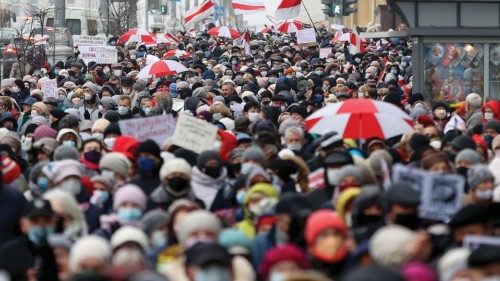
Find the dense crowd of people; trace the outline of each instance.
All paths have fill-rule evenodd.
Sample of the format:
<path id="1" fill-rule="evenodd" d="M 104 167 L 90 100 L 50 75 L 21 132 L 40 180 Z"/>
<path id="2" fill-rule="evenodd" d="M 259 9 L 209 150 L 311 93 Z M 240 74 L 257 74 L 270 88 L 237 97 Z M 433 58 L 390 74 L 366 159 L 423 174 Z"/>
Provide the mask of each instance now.
<path id="1" fill-rule="evenodd" d="M 196 35 L 177 32 L 178 44 L 150 46 L 131 43 L 118 46 L 118 62 L 110 65 L 82 62 L 77 51 L 65 61 L 40 63 L 24 74 L 15 63 L 10 78 L 1 80 L 0 119 L 1 186 L 0 191 L 0 269 L 12 280 L 164 280 L 181 281 L 404 280 L 408 281 L 457 280 L 498 280 L 500 273 L 500 247 L 489 244 L 470 247 L 463 243 L 467 235 L 478 235 L 493 239 L 500 234 L 500 115 L 500 102 L 496 99 L 486 100 L 478 93 L 469 93 L 464 100 L 428 100 L 420 93 L 412 92 L 412 49 L 408 38 L 383 38 L 367 40 L 364 53 L 350 53 L 348 43 L 334 40 L 334 33 L 319 29 L 320 46 L 300 47 L 293 35 L 274 33 L 252 33 L 249 51 L 226 38 L 215 38 L 202 31 Z M 392 103 L 412 117 L 414 130 L 393 138 L 346 139 L 335 130 L 319 135 L 309 133 L 304 124 L 306 118 L 322 107 L 349 99 L 372 99 Z M 119 121 L 164 114 L 193 116 L 219 127 L 213 149 L 197 153 L 172 144 L 171 137 L 160 143 L 150 140 L 141 141 L 121 133 Z M 387 172 L 397 163 L 434 174 L 455 174 L 466 178 L 461 207 L 447 222 L 420 218 L 421 194 L 407 181 L 390 181 Z M 190 70 L 179 74 L 138 80 L 135 75 L 147 64 L 148 55 L 161 57 L 169 49 L 185 50 L 190 56 L 166 58 L 183 64 Z M 58 98 L 45 97 L 39 86 L 48 79 L 57 79 Z M 319 47 L 333 50 L 327 58 L 319 58 Z"/>

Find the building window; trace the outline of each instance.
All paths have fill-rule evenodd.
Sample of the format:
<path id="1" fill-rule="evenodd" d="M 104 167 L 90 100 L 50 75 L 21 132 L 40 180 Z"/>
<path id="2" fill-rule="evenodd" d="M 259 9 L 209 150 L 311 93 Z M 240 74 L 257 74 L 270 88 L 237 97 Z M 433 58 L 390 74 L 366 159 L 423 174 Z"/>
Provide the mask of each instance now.
<path id="1" fill-rule="evenodd" d="M 489 61 L 489 97 L 500 99 L 500 44 L 490 44 Z"/>
<path id="2" fill-rule="evenodd" d="M 66 19 L 66 27 L 72 36 L 73 35 L 81 35 L 81 21 L 78 19 Z"/>
<path id="3" fill-rule="evenodd" d="M 98 31 L 98 24 L 96 20 L 87 20 L 87 23 L 88 35 L 94 36 L 92 35 L 97 35 Z"/>
<path id="4" fill-rule="evenodd" d="M 424 43 L 424 94 L 426 99 L 431 101 L 444 100 L 456 100 L 463 101 L 468 93 L 476 93 L 484 97 L 484 72 L 485 68 L 484 61 L 484 52 L 485 44 L 478 44 L 466 43 L 462 44 L 440 43 Z"/>

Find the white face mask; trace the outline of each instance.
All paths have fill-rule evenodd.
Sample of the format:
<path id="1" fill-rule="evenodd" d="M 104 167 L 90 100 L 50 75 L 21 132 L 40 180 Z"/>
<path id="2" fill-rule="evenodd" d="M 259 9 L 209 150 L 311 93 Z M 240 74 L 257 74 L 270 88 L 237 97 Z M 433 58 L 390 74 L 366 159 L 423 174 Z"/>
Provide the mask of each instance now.
<path id="1" fill-rule="evenodd" d="M 328 168 L 327 171 L 327 179 L 329 184 L 335 186 L 339 184 L 339 173 L 340 169 Z"/>
<path id="2" fill-rule="evenodd" d="M 61 189 L 74 195 L 78 195 L 80 193 L 81 189 L 81 184 L 80 180 L 71 178 L 73 179 L 64 180 L 60 185 Z"/>
<path id="3" fill-rule="evenodd" d="M 493 190 L 491 189 L 489 189 L 485 191 L 476 190 L 474 193 L 475 193 L 475 197 L 479 199 L 487 201 L 487 200 L 491 200 L 493 197 Z"/>
<path id="4" fill-rule="evenodd" d="M 122 90 L 123 94 L 127 95 L 131 93 L 131 89 L 129 88 L 123 88 Z"/>
<path id="5" fill-rule="evenodd" d="M 447 113 L 445 109 L 437 109 L 436 111 L 435 109 L 435 114 L 438 119 L 442 119 L 446 117 L 446 113 Z"/>
<path id="6" fill-rule="evenodd" d="M 104 142 L 106 146 L 109 150 L 112 150 L 115 142 L 116 138 L 106 138 L 105 137 Z"/>
<path id="7" fill-rule="evenodd" d="M 487 120 L 489 120 L 493 119 L 494 115 L 492 112 L 485 112 L 484 114 L 484 118 Z"/>
<path id="8" fill-rule="evenodd" d="M 120 69 L 115 69 L 114 71 L 113 69 L 113 74 L 117 76 L 121 76 L 122 72 L 122 70 Z"/>
<path id="9" fill-rule="evenodd" d="M 103 133 L 93 133 L 92 136 L 94 138 L 102 141 L 103 139 Z"/>
<path id="10" fill-rule="evenodd" d="M 113 181 L 115 176 L 115 175 L 114 171 L 111 171 L 106 169 L 101 171 L 101 175 L 109 180 Z"/>
<path id="11" fill-rule="evenodd" d="M 291 144 L 287 144 L 287 148 L 293 151 L 300 151 L 302 147 L 303 146 L 299 143 L 289 143 Z"/>
<path id="12" fill-rule="evenodd" d="M 104 75 L 105 74 L 109 74 L 110 72 L 110 68 L 109 67 L 105 67 L 103 70 Z"/>
<path id="13" fill-rule="evenodd" d="M 21 92 L 20 91 L 19 87 L 15 86 L 11 88 L 11 91 L 15 93 Z"/>
<path id="14" fill-rule="evenodd" d="M 32 110 L 31 112 L 31 116 L 34 117 L 39 116 L 38 112 L 36 110 Z"/>
<path id="15" fill-rule="evenodd" d="M 248 115 L 248 119 L 251 121 L 249 122 L 256 123 L 259 119 L 259 113 L 257 112 L 249 112 Z"/>

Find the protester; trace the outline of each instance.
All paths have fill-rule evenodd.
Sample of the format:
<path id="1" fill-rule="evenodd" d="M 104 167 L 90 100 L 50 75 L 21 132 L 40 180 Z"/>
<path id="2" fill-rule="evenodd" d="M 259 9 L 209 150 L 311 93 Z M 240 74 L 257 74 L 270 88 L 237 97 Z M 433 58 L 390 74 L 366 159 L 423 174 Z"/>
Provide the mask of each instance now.
<path id="1" fill-rule="evenodd" d="M 211 23 L 197 32 L 173 31 L 170 44 L 148 44 L 113 38 L 118 60 L 112 64 L 88 61 L 77 51 L 66 60 L 50 64 L 42 52 L 18 54 L 29 60 L 23 72 L 23 61 L 15 61 L 8 79 L 0 81 L 0 268 L 13 280 L 120 280 L 227 281 L 330 280 L 493 280 L 500 277 L 498 250 L 487 243 L 498 240 L 500 192 L 500 102 L 491 89 L 489 97 L 476 91 L 465 58 L 480 66 L 483 51 L 471 46 L 435 44 L 430 51 L 418 49 L 435 70 L 425 76 L 434 85 L 417 94 L 412 86 L 413 67 L 422 63 L 412 62 L 412 37 L 361 39 L 360 47 L 338 38 L 359 36 L 350 29 L 334 31 L 322 26 L 316 26 L 317 46 L 298 45 L 297 33 L 265 32 L 250 32 L 250 40 L 225 38 L 207 33 Z M 163 67 L 148 66 L 155 57 L 185 70 L 165 73 Z M 457 72 L 441 71 L 451 58 L 464 76 L 458 88 Z M 56 79 L 57 92 L 48 93 L 42 82 Z M 142 75 L 146 67 L 163 73 Z M 164 57 L 166 51 L 175 51 L 176 55 Z M 461 91 L 459 95 L 451 94 L 451 88 Z"/>

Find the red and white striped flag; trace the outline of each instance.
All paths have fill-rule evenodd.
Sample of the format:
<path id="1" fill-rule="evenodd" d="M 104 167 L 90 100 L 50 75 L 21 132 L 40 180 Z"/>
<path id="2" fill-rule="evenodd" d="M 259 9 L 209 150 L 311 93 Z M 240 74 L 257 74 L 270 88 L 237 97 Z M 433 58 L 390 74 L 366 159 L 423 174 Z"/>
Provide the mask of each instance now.
<path id="1" fill-rule="evenodd" d="M 205 0 L 199 7 L 195 7 L 186 12 L 185 19 L 185 25 L 192 24 L 210 16 L 210 14 L 214 13 L 214 9 L 215 5 L 212 1 L 213 0 Z"/>
<path id="2" fill-rule="evenodd" d="M 232 0 L 232 4 L 235 14 L 239 15 L 244 14 L 251 14 L 256 12 L 265 11 L 265 7 L 264 2 L 257 1 L 251 0 Z"/>
<path id="3" fill-rule="evenodd" d="M 282 1 L 275 13 L 275 19 L 279 21 L 280 20 L 295 19 L 293 18 L 297 17 L 300 11 L 300 6 L 302 2 L 302 0 L 282 0 Z"/>
<path id="4" fill-rule="evenodd" d="M 352 54 L 363 53 L 365 52 L 365 48 L 363 44 L 363 41 L 359 35 L 355 32 L 351 32 L 350 35 L 350 53 Z"/>
<path id="5" fill-rule="evenodd" d="M 243 33 L 241 37 L 242 41 L 242 46 L 243 46 L 245 50 L 245 54 L 248 55 L 253 55 L 251 54 L 250 45 L 250 35 L 248 29 L 246 29 L 244 33 Z"/>
<path id="6" fill-rule="evenodd" d="M 386 67 L 388 60 L 388 59 L 389 58 L 385 57 L 383 62 L 382 69 L 379 75 L 378 83 L 382 82 L 384 78 L 386 71 Z"/>

